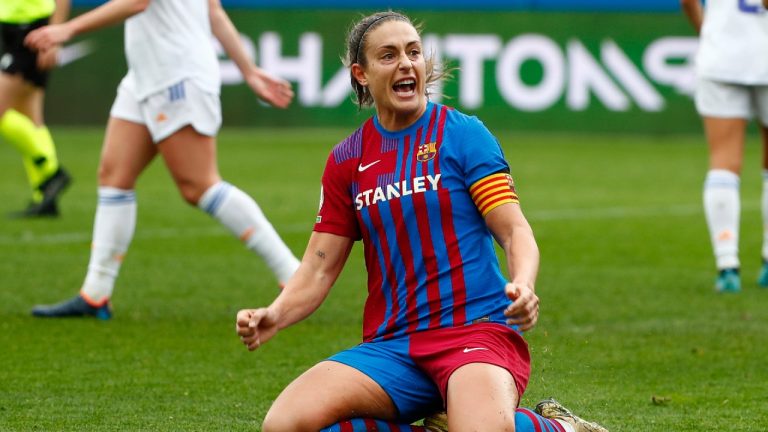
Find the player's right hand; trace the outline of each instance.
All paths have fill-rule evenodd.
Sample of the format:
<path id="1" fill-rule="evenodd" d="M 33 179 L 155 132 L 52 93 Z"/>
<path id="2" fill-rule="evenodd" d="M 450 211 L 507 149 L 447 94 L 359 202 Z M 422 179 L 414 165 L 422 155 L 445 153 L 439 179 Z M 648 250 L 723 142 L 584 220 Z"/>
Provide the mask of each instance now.
<path id="1" fill-rule="evenodd" d="M 48 25 L 32 31 L 25 37 L 24 44 L 34 50 L 39 51 L 46 51 L 71 39 L 73 34 L 66 22 L 62 24 Z"/>
<path id="2" fill-rule="evenodd" d="M 245 309 L 238 312 L 236 320 L 236 331 L 242 342 L 251 351 L 255 350 L 274 336 L 278 330 L 277 320 L 272 311 L 267 308 L 260 308 L 258 309 Z"/>
<path id="3" fill-rule="evenodd" d="M 253 68 L 253 70 L 245 76 L 245 80 L 251 88 L 260 98 L 274 107 L 283 109 L 288 107 L 293 99 L 294 93 L 292 88 L 289 82 L 283 79 L 273 76 L 258 68 Z"/>

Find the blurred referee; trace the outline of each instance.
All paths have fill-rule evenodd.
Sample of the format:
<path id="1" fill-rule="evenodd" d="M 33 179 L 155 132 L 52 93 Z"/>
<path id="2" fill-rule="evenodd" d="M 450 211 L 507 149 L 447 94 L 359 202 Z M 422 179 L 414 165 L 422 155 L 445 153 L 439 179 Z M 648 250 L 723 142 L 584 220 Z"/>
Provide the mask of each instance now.
<path id="1" fill-rule="evenodd" d="M 16 217 L 58 216 L 57 199 L 70 182 L 69 174 L 59 165 L 53 140 L 43 120 L 43 103 L 49 69 L 57 64 L 58 46 L 38 54 L 23 46 L 24 39 L 29 32 L 46 24 L 62 22 L 67 18 L 70 8 L 70 0 L 0 0 L 0 32 L 1 36 L 0 53 L 0 136 L 20 152 L 31 188 L 31 201 L 24 210 L 10 214 Z"/>

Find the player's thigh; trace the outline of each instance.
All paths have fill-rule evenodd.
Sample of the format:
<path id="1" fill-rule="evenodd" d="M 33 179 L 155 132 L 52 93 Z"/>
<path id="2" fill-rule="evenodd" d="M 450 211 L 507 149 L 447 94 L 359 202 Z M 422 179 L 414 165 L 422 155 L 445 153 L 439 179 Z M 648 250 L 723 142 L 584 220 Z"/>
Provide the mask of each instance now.
<path id="1" fill-rule="evenodd" d="M 0 72 L 0 113 L 4 113 L 8 109 L 13 109 L 31 119 L 35 125 L 40 126 L 44 124 L 43 114 L 44 88 L 35 85 L 25 80 L 19 75 L 11 75 Z"/>
<path id="2" fill-rule="evenodd" d="M 727 169 L 737 173 L 741 172 L 746 125 L 748 121 L 754 114 L 753 89 L 749 86 L 716 81 L 701 77 L 697 81 L 695 100 L 697 110 L 703 119 L 705 132 L 710 152 L 710 168 L 717 169 Z"/>
<path id="3" fill-rule="evenodd" d="M 516 408 L 519 402 L 519 395 L 512 375 L 505 369 L 499 366 L 485 363 L 470 363 L 459 368 L 452 374 L 448 382 L 447 401 L 447 408 L 449 423 L 449 430 L 461 431 L 466 430 L 514 431 L 514 421 Z"/>
<path id="4" fill-rule="evenodd" d="M 217 166 L 216 149 L 216 141 L 214 137 L 201 134 L 190 125 L 183 127 L 159 143 L 158 147 L 168 169 L 181 193 L 188 202 L 195 204 L 206 190 L 220 180 Z"/>
<path id="5" fill-rule="evenodd" d="M 360 417 L 372 417 L 386 420 L 395 418 L 397 410 L 386 392 L 371 378 L 353 367 L 333 361 L 324 361 L 315 365 L 287 386 L 274 402 L 265 419 L 263 427 L 263 432 L 290 431 L 296 432 L 305 431 L 316 431 L 345 419 Z"/>
<path id="6" fill-rule="evenodd" d="M 7 109 L 11 109 L 16 103 L 22 91 L 22 87 L 25 82 L 21 75 L 14 75 L 2 72 L 0 72 L 0 115 L 4 114 Z"/>
<path id="7" fill-rule="evenodd" d="M 134 189 L 137 178 L 157 154 L 157 150 L 149 135 L 147 128 L 142 124 L 110 116 L 107 127 L 104 140 L 99 168 L 99 185 L 108 186 L 124 189 Z"/>
<path id="8" fill-rule="evenodd" d="M 221 109 L 219 96 L 203 89 L 193 80 L 183 80 L 148 97 L 142 104 L 141 108 L 148 127 L 181 193 L 187 201 L 194 204 L 209 187 L 220 180 L 217 166 L 215 137 L 221 124 Z"/>

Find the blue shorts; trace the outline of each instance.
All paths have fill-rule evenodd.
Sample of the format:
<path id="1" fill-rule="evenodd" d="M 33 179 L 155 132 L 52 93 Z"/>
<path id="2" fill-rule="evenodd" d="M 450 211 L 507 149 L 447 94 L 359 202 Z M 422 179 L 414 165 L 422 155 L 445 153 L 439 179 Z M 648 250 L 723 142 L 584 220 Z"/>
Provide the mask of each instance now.
<path id="1" fill-rule="evenodd" d="M 486 363 L 496 365 L 509 371 L 514 379 L 519 396 L 523 395 L 530 373 L 530 358 L 526 342 L 516 331 L 504 325 L 492 323 L 481 323 L 460 327 L 446 328 L 423 331 L 384 341 L 366 342 L 332 356 L 328 359 L 357 369 L 378 383 L 389 396 L 400 413 L 397 421 L 409 423 L 444 408 L 448 381 L 452 373 L 461 366 L 472 363 Z"/>

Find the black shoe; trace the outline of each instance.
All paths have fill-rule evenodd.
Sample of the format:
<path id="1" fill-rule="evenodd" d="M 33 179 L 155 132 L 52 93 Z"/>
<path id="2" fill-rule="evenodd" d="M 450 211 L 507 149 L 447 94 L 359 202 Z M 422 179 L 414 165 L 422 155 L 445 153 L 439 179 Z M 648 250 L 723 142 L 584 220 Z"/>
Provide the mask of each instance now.
<path id="1" fill-rule="evenodd" d="M 14 218 L 24 218 L 47 217 L 58 217 L 59 215 L 58 207 L 56 201 L 52 201 L 47 203 L 43 202 L 38 203 L 30 202 L 26 208 L 22 210 L 9 213 L 7 217 Z"/>
<path id="2" fill-rule="evenodd" d="M 24 210 L 10 213 L 8 217 L 15 218 L 53 217 L 58 217 L 59 213 L 57 203 L 58 198 L 69 185 L 71 182 L 71 176 L 63 168 L 59 167 L 56 172 L 47 179 L 37 188 L 41 193 L 43 197 L 40 203 L 31 202 Z"/>
<path id="3" fill-rule="evenodd" d="M 37 317 L 52 318 L 77 317 L 94 317 L 101 320 L 109 320 L 112 315 L 110 302 L 108 302 L 99 307 L 95 307 L 89 304 L 79 295 L 73 298 L 54 305 L 41 305 L 35 306 L 32 310 L 32 315 Z"/>
<path id="4" fill-rule="evenodd" d="M 43 195 L 43 198 L 41 204 L 46 204 L 52 202 L 56 202 L 60 194 L 68 187 L 71 182 L 71 177 L 66 170 L 61 167 L 59 167 L 55 173 L 38 186 L 38 188 Z"/>

